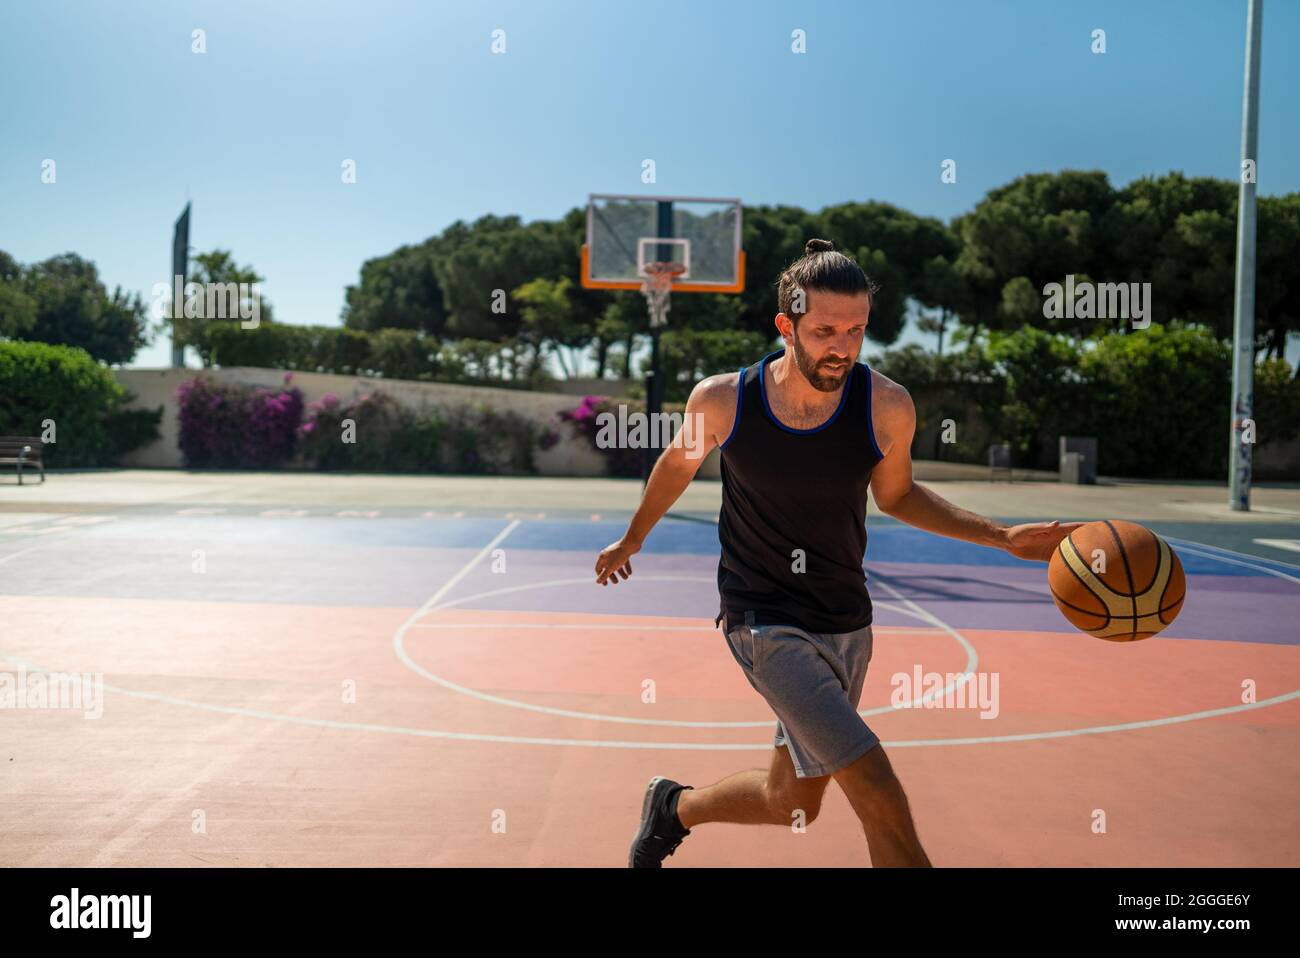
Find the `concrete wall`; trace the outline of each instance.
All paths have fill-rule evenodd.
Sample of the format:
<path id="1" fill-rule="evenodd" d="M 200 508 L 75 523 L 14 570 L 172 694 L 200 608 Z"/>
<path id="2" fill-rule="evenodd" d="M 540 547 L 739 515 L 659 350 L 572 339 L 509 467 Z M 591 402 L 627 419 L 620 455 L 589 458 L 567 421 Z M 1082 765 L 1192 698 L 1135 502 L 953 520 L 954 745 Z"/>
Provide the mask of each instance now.
<path id="1" fill-rule="evenodd" d="M 370 392 L 383 391 L 405 406 L 415 410 L 433 410 L 480 403 L 488 404 L 498 411 L 519 413 L 543 426 L 552 426 L 552 417 L 560 411 L 575 408 L 577 401 L 570 395 L 484 387 L 303 372 L 293 372 L 292 384 L 301 390 L 308 404 L 331 393 L 345 401 Z M 177 387 L 199 374 L 221 382 L 276 388 L 284 385 L 284 370 L 242 367 L 201 370 L 164 368 L 114 370 L 116 377 L 135 397 L 129 408 L 164 408 L 159 440 L 124 457 L 123 466 L 181 468 L 183 464 L 179 443 Z M 549 450 L 538 449 L 535 456 L 539 474 L 547 476 L 605 476 L 604 458 L 585 438 L 571 436 L 568 427 L 560 424 L 561 441 Z M 701 477 L 718 478 L 718 456 L 715 450 L 701 466 Z"/>
<path id="2" fill-rule="evenodd" d="M 547 381 L 544 391 L 574 396 L 596 395 L 620 398 L 628 396 L 632 382 L 622 379 L 599 379 L 591 377 Z"/>
<path id="3" fill-rule="evenodd" d="M 566 394 L 301 372 L 294 372 L 293 384 L 302 390 L 307 403 L 332 393 L 343 400 L 380 389 L 412 409 L 443 408 L 481 402 L 524 415 L 546 427 L 556 412 L 576 407 L 577 399 Z M 281 386 L 285 374 L 283 370 L 238 367 L 223 369 L 127 369 L 114 371 L 119 381 L 137 397 L 131 408 L 164 408 L 160 440 L 125 457 L 124 466 L 178 468 L 183 466 L 178 444 L 179 434 L 175 391 L 181 383 L 201 373 L 220 381 L 271 387 Z M 605 476 L 603 457 L 583 438 L 569 436 L 567 427 L 559 430 L 563 440 L 550 450 L 538 450 L 535 459 L 541 476 Z M 1300 478 L 1300 438 L 1286 443 L 1276 443 L 1257 449 L 1254 459 L 1255 476 L 1260 480 Z M 699 476 L 711 479 L 719 479 L 719 455 L 715 449 L 701 466 Z M 934 428 L 919 440 L 917 478 L 924 478 L 918 463 L 934 450 Z M 972 477 L 986 476 L 986 465 L 968 465 Z M 615 390 L 593 389 L 580 391 L 607 394 Z M 938 467 L 960 464 L 934 463 Z"/>

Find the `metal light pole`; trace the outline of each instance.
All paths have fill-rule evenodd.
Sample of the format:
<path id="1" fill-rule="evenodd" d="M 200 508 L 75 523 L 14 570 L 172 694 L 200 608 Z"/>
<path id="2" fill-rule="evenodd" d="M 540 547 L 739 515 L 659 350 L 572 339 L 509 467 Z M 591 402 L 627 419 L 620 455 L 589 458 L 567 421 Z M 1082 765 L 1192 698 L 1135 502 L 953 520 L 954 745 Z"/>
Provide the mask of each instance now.
<path id="1" fill-rule="evenodd" d="M 1236 256 L 1234 335 L 1233 398 L 1230 446 L 1230 510 L 1248 512 L 1252 472 L 1252 442 L 1243 441 L 1244 421 L 1252 417 L 1253 407 L 1254 326 L 1256 259 L 1256 197 L 1258 122 L 1258 103 L 1262 14 L 1262 0 L 1248 0 L 1247 37 L 1241 155 Z M 1246 176 L 1246 161 L 1250 161 L 1252 175 Z"/>

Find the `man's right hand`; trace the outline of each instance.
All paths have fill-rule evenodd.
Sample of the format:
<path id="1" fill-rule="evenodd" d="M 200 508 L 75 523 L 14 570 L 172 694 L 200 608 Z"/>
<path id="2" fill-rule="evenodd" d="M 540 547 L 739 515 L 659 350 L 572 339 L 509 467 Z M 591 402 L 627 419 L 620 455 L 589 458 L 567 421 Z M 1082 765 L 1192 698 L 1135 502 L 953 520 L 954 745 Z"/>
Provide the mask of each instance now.
<path id="1" fill-rule="evenodd" d="M 632 574 L 632 568 L 630 562 L 630 557 L 640 551 L 640 546 L 629 541 L 625 537 L 607 546 L 599 555 L 595 563 L 596 582 L 602 586 L 612 583 L 617 585 L 621 578 L 625 580 Z"/>

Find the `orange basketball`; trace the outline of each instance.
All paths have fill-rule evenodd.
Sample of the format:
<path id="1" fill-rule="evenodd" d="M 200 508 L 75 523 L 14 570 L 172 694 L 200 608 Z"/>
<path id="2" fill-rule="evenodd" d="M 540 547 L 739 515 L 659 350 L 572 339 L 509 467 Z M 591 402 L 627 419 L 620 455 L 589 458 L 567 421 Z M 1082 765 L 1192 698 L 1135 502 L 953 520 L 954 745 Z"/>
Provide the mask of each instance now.
<path id="1" fill-rule="evenodd" d="M 1085 524 L 1063 539 L 1049 561 L 1048 582 L 1054 599 L 1063 614 L 1077 629 L 1110 641 L 1135 641 L 1157 634 L 1174 621 L 1184 601 L 1186 589 L 1185 576 L 1178 557 L 1164 539 L 1138 524 L 1121 520 L 1106 520 Z"/>

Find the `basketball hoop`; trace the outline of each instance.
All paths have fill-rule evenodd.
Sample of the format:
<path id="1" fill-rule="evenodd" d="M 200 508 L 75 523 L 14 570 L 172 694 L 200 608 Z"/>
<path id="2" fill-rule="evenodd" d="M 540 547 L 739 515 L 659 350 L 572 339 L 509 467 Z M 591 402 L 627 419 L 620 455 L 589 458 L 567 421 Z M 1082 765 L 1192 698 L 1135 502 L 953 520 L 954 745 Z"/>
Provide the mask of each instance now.
<path id="1" fill-rule="evenodd" d="M 649 307 L 651 329 L 657 328 L 666 324 L 666 315 L 669 309 L 669 299 L 674 279 L 688 272 L 686 264 L 678 262 L 653 262 L 645 264 L 642 271 L 643 279 L 642 290 Z"/>
<path id="2" fill-rule="evenodd" d="M 646 412 L 659 414 L 668 382 L 661 355 L 661 343 L 672 293 L 737 294 L 745 290 L 745 255 L 742 247 L 743 211 L 740 199 L 595 193 L 588 195 L 585 238 L 578 256 L 583 289 L 641 291 L 648 305 L 650 354 L 645 380 Z M 657 442 L 644 447 L 643 480 L 651 473 Z"/>

